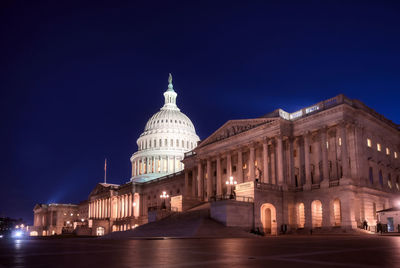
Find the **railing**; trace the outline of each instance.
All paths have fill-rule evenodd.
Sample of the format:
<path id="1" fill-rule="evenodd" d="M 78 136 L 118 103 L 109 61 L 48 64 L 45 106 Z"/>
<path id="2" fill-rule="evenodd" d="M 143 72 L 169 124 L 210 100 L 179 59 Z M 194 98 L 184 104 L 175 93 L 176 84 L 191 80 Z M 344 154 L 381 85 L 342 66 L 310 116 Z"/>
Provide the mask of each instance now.
<path id="1" fill-rule="evenodd" d="M 232 200 L 240 202 L 254 203 L 254 198 L 252 197 L 241 196 L 237 196 L 233 194 L 229 195 L 225 194 L 227 195 L 220 195 L 214 196 L 209 199 L 212 201 L 230 200 Z"/>
<path id="2" fill-rule="evenodd" d="M 311 189 L 320 189 L 320 184 L 312 184 Z"/>
<path id="3" fill-rule="evenodd" d="M 334 187 L 339 186 L 340 182 L 339 184 L 339 180 L 335 180 L 333 181 L 329 181 L 329 187 Z"/>
<path id="4" fill-rule="evenodd" d="M 255 188 L 262 190 L 269 190 L 282 191 L 282 187 L 278 185 L 272 184 L 267 183 L 255 182 Z"/>

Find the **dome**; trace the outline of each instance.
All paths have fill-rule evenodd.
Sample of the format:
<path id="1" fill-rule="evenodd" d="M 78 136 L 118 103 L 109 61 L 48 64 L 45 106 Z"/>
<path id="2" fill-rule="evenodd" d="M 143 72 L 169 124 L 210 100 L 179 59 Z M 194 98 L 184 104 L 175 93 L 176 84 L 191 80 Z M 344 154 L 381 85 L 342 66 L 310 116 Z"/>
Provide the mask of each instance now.
<path id="1" fill-rule="evenodd" d="M 177 172 L 183 169 L 183 164 L 181 161 L 185 153 L 195 148 L 199 139 L 195 131 L 195 127 L 189 118 L 177 108 L 176 101 L 177 93 L 173 90 L 172 77 L 171 74 L 168 79 L 169 83 L 167 91 L 164 94 L 165 102 L 163 107 L 149 119 L 145 126 L 144 132 L 140 136 L 137 141 L 138 151 L 133 154 L 131 158 L 132 166 L 132 181 L 147 181 L 153 179 L 172 173 Z"/>

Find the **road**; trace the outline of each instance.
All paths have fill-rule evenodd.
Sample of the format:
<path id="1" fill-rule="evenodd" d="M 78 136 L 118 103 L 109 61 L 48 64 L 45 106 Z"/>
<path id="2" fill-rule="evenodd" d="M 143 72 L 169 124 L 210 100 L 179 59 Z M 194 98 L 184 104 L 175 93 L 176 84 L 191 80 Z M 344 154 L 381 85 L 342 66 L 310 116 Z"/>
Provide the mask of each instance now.
<path id="1" fill-rule="evenodd" d="M 360 236 L 282 236 L 278 237 L 225 239 L 173 239 L 139 240 L 108 240 L 93 238 L 84 239 L 82 238 L 10 240 L 1 239 L 0 244 L 0 267 L 89 267 L 93 268 L 102 267 L 243 267 L 376 267 L 400 267 L 400 237 Z"/>

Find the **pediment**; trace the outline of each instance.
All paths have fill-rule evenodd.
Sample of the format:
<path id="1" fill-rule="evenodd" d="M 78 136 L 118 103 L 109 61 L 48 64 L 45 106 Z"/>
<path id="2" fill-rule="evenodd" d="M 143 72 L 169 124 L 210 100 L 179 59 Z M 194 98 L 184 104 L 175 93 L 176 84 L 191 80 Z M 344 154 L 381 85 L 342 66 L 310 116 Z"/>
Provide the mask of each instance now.
<path id="1" fill-rule="evenodd" d="M 250 130 L 260 126 L 266 124 L 273 122 L 277 120 L 276 118 L 259 118 L 255 119 L 230 120 L 229 120 L 212 134 L 202 142 L 199 147 L 207 146 L 206 145 L 226 139 L 239 134 Z"/>
<path id="2" fill-rule="evenodd" d="M 96 186 L 91 192 L 89 196 L 89 197 L 95 195 L 105 192 L 109 191 L 111 184 L 108 184 L 100 183 L 96 185 Z"/>

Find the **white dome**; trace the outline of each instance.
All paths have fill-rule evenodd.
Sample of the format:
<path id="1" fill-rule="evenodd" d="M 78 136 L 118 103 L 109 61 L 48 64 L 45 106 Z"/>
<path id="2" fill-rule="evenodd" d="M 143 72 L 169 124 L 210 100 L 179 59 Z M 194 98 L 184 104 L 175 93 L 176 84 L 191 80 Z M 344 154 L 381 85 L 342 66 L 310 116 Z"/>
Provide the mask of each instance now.
<path id="1" fill-rule="evenodd" d="M 144 131 L 137 140 L 138 151 L 133 154 L 131 158 L 132 166 L 132 180 L 137 181 L 147 181 L 153 179 L 172 173 L 177 172 L 183 169 L 183 165 L 180 161 L 183 159 L 184 153 L 189 151 L 195 148 L 199 139 L 195 131 L 194 125 L 191 121 L 176 105 L 176 101 L 177 93 L 173 90 L 172 77 L 170 74 L 168 88 L 164 95 L 165 99 L 165 103 L 163 107 L 149 119 L 145 127 Z"/>

